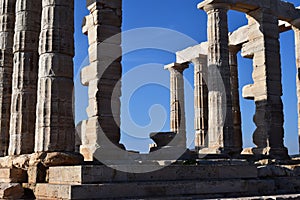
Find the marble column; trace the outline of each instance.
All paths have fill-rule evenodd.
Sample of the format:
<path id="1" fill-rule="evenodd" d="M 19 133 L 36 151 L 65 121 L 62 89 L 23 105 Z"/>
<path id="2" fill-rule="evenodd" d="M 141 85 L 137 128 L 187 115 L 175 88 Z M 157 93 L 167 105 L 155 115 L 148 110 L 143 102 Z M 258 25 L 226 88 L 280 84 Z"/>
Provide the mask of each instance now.
<path id="1" fill-rule="evenodd" d="M 14 36 L 15 16 L 15 8 L 16 0 L 0 0 L 0 157 L 8 155 L 9 141 L 10 112 L 11 101 L 12 85 L 13 61 L 13 40 Z"/>
<path id="2" fill-rule="evenodd" d="M 207 12 L 208 18 L 208 88 L 209 92 L 208 97 L 209 112 L 208 139 L 208 150 L 204 153 L 219 153 L 232 154 L 236 153 L 233 144 L 233 129 L 232 106 L 230 79 L 229 54 L 228 45 L 228 30 L 227 17 L 228 5 L 219 3 L 221 4 L 212 4 L 206 5 L 203 9 Z"/>
<path id="3" fill-rule="evenodd" d="M 83 85 L 88 86 L 89 96 L 89 104 L 87 110 L 88 120 L 83 121 L 84 129 L 82 133 L 82 144 L 79 151 L 84 155 L 85 160 L 90 161 L 96 159 L 99 154 L 110 159 L 116 159 L 114 153 L 116 149 L 124 149 L 123 145 L 119 144 L 120 140 L 120 106 L 122 68 L 121 61 L 122 56 L 121 41 L 122 9 L 122 0 L 112 0 L 104 3 L 99 0 L 88 0 L 87 4 L 90 14 L 84 18 L 83 33 L 88 36 L 89 46 L 89 58 L 90 64 L 81 70 L 81 81 Z M 112 155 L 104 155 L 101 153 L 110 153 L 111 151 Z"/>
<path id="4" fill-rule="evenodd" d="M 207 146 L 208 139 L 207 135 L 208 129 L 208 92 L 207 83 L 208 79 L 207 70 L 207 55 L 200 55 L 199 57 L 192 60 L 192 62 L 194 65 L 194 101 L 195 119 L 194 123 L 195 129 L 195 149 L 198 150 L 209 146 Z"/>
<path id="5" fill-rule="evenodd" d="M 173 63 L 166 66 L 165 65 L 165 69 L 169 70 L 170 74 L 170 128 L 172 132 L 174 132 L 180 136 L 178 141 L 179 142 L 178 146 L 181 147 L 186 148 L 186 130 L 185 113 L 184 92 L 184 84 L 183 71 L 190 66 L 187 65 L 189 64 L 183 64 Z"/>
<path id="6" fill-rule="evenodd" d="M 253 86 L 251 87 L 256 107 L 256 112 L 254 117 L 254 121 L 257 127 L 253 136 L 253 142 L 255 143 L 256 147 L 252 150 L 254 154 L 267 154 L 274 158 L 283 159 L 288 158 L 288 153 L 283 141 L 284 135 L 284 131 L 283 126 L 284 122 L 282 97 L 281 71 L 280 48 L 279 37 L 278 18 L 272 14 L 269 10 L 259 9 L 252 12 L 248 13 L 249 34 L 249 43 L 244 45 L 244 51 L 253 55 L 253 73 L 252 75 L 254 82 Z"/>
<path id="7" fill-rule="evenodd" d="M 54 1 L 42 0 L 42 19 L 39 48 L 39 64 L 36 117 L 35 144 L 35 152 L 45 152 L 74 151 L 75 145 L 75 131 L 73 107 L 73 68 L 74 46 L 74 0 Z"/>
<path id="8" fill-rule="evenodd" d="M 14 49 L 14 60 L 12 88 L 11 113 L 10 126 L 10 132 L 9 155 L 16 155 L 34 153 L 34 141 L 36 113 L 37 91 L 38 63 L 38 52 L 39 36 L 41 27 L 41 1 L 31 0 L 16 0 L 16 21 L 15 26 Z"/>
<path id="9" fill-rule="evenodd" d="M 233 141 L 233 145 L 237 152 L 241 152 L 243 147 L 242 139 L 241 118 L 240 106 L 239 95 L 239 84 L 238 73 L 237 54 L 241 48 L 240 46 L 230 46 L 229 51 L 229 56 L 230 74 L 231 72 L 230 79 L 231 86 L 232 100 L 232 105 L 233 125 L 234 132 Z"/>
<path id="10" fill-rule="evenodd" d="M 298 109 L 298 134 L 299 150 L 300 148 L 300 25 L 299 23 L 299 28 L 295 27 L 293 27 L 295 38 L 295 50 L 296 60 L 297 74 L 296 81 L 297 89 L 297 93 L 298 105 L 297 103 Z"/>

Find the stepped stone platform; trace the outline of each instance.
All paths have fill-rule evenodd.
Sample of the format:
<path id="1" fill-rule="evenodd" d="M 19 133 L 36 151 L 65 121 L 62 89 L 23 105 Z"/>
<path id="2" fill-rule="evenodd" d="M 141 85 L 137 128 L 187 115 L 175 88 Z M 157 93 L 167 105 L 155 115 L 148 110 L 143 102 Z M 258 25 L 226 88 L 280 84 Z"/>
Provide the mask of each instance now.
<path id="1" fill-rule="evenodd" d="M 32 190 L 33 198 L 40 199 L 193 199 L 226 198 L 257 199 L 264 196 L 268 199 L 295 199 L 300 198 L 300 160 L 295 160 L 280 162 L 269 160 L 262 160 L 255 163 L 242 160 L 230 160 L 222 159 L 220 160 L 197 160 L 192 164 L 185 162 L 176 162 L 159 170 L 146 173 L 129 173 L 115 170 L 121 166 L 107 166 L 98 164 L 91 165 L 90 163 L 76 166 L 50 166 L 47 170 L 47 176 L 44 182 L 33 184 L 23 183 L 23 188 Z M 124 168 L 137 168 L 140 166 L 126 165 L 124 164 Z"/>

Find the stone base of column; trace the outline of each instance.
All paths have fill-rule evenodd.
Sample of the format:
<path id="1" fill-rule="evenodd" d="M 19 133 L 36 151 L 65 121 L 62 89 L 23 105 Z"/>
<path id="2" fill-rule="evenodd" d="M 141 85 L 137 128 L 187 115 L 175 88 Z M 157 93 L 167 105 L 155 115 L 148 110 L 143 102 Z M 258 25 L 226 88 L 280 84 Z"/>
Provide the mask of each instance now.
<path id="1" fill-rule="evenodd" d="M 119 144 L 120 136 L 120 131 L 118 127 L 114 126 L 108 126 L 108 124 L 114 123 L 113 118 L 110 117 L 106 118 L 102 118 L 98 116 L 82 121 L 81 128 L 81 136 L 82 144 L 80 147 L 80 152 L 83 156 L 85 161 L 96 161 L 103 158 L 98 155 L 99 151 L 102 156 L 102 150 L 110 153 L 112 157 L 119 155 L 115 155 L 118 150 L 124 150 L 125 148 L 123 144 Z M 114 130 L 110 129 L 108 131 L 109 127 L 115 127 Z"/>
<path id="2" fill-rule="evenodd" d="M 242 149 L 240 148 L 221 149 L 218 147 L 207 147 L 209 148 L 204 148 L 199 150 L 199 154 L 203 155 L 204 154 L 220 154 L 227 155 L 231 157 L 235 157 L 240 155 L 242 151 Z"/>
<path id="3" fill-rule="evenodd" d="M 280 148 L 269 148 L 271 147 L 259 148 L 255 147 L 251 149 L 254 155 L 265 155 L 269 156 L 269 157 L 274 159 L 283 160 L 290 159 L 290 156 L 288 154 L 288 149 L 284 147 Z"/>

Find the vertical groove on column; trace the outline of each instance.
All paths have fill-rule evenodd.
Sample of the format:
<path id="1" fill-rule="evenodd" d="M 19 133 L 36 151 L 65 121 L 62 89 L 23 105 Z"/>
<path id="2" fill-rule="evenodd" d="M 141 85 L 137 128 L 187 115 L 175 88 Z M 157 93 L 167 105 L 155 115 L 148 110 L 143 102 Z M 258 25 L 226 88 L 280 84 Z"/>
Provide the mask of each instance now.
<path id="1" fill-rule="evenodd" d="M 39 56 L 38 93 L 36 115 L 35 150 L 36 152 L 47 151 L 51 152 L 56 151 L 74 151 L 75 143 L 73 109 L 73 68 L 74 46 L 74 0 L 54 1 L 42 0 L 42 19 L 39 48 Z"/>
<path id="2" fill-rule="evenodd" d="M 231 75 L 230 77 L 231 81 L 232 103 L 232 108 L 234 131 L 233 145 L 236 150 L 237 151 L 241 152 L 243 147 L 242 137 L 241 120 L 240 104 L 239 97 L 239 88 L 238 69 L 237 58 L 237 54 L 241 47 L 237 46 L 231 46 L 229 50 L 229 59 L 230 71 Z"/>
<path id="3" fill-rule="evenodd" d="M 195 121 L 195 131 L 196 129 L 195 138 L 195 147 L 198 151 L 209 146 L 207 146 L 208 139 L 207 135 L 208 129 L 208 99 L 207 76 L 207 57 L 208 56 L 204 55 L 200 57 L 192 60 L 192 61 L 194 65 L 194 99 Z"/>
<path id="4" fill-rule="evenodd" d="M 0 0 L 0 81 L 1 79 L 0 86 L 0 156 L 4 156 L 8 155 L 9 141 L 10 112 L 11 101 L 12 85 L 13 61 L 13 40 L 14 36 L 15 16 L 15 6 L 16 0 Z"/>
<path id="5" fill-rule="evenodd" d="M 168 65 L 164 68 L 169 70 L 170 72 L 170 110 L 171 110 L 170 117 L 170 125 L 171 131 L 176 133 L 180 135 L 178 143 L 180 147 L 186 148 L 186 130 L 185 113 L 184 88 L 184 84 L 183 71 L 189 66 L 186 64 L 180 64 L 174 63 L 169 65 Z"/>
<path id="6" fill-rule="evenodd" d="M 16 18 L 14 42 L 14 59 L 12 93 L 11 109 L 10 132 L 10 136 L 9 155 L 16 155 L 34 153 L 34 140 L 36 112 L 37 87 L 38 65 L 38 49 L 41 18 L 41 2 L 34 0 L 17 0 L 16 5 Z"/>
<path id="7" fill-rule="evenodd" d="M 210 149 L 215 153 L 233 153 L 233 130 L 232 107 L 230 80 L 229 55 L 228 44 L 227 5 L 223 4 L 213 4 L 204 7 L 208 15 L 208 43 L 209 48 L 208 59 L 208 69 L 209 77 L 208 81 L 209 97 L 209 124 L 208 137 L 209 141 L 208 144 Z"/>

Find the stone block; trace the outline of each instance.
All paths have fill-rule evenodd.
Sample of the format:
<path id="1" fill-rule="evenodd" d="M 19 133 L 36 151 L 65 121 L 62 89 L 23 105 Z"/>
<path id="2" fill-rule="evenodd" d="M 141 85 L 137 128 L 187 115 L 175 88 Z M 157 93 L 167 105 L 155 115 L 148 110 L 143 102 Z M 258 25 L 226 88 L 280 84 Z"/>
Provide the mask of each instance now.
<path id="1" fill-rule="evenodd" d="M 27 181 L 27 175 L 25 170 L 17 168 L 0 168 L 0 182 L 7 183 L 22 183 Z"/>
<path id="2" fill-rule="evenodd" d="M 30 184 L 41 183 L 45 183 L 46 181 L 47 168 L 41 163 L 39 163 L 33 166 L 29 166 L 27 170 L 28 178 L 28 183 Z"/>
<path id="3" fill-rule="evenodd" d="M 74 39 L 73 32 L 72 30 L 56 29 L 43 29 L 40 34 L 39 52 L 40 54 L 47 53 L 60 53 L 74 57 Z"/>
<path id="4" fill-rule="evenodd" d="M 16 183 L 0 183 L 0 198 L 3 199 L 21 199 L 21 198 L 24 194 L 24 190 L 20 184 Z"/>
<path id="5" fill-rule="evenodd" d="M 164 167 L 156 171 L 145 173 L 127 173 L 116 170 L 103 165 L 72 166 L 66 167 L 49 167 L 49 183 L 54 184 L 83 184 L 100 183 L 120 182 L 163 181 L 201 180 L 207 180 L 228 179 L 257 178 L 257 168 L 253 165 L 232 165 L 224 164 L 226 165 L 210 164 L 212 165 L 204 164 L 198 165 L 172 165 Z M 124 164 L 124 168 L 129 167 L 133 168 L 138 166 Z M 155 167 L 153 164 L 149 164 L 149 168 L 153 165 L 153 170 Z"/>
<path id="6" fill-rule="evenodd" d="M 67 5 L 69 6 L 48 6 L 43 8 L 41 25 L 42 29 L 59 29 L 71 31 L 74 31 L 74 25 L 70 22 L 73 22 L 74 21 L 73 6 L 71 6 L 72 4 Z"/>
<path id="7" fill-rule="evenodd" d="M 0 31 L 0 49 L 2 50 L 6 50 L 8 54 L 9 53 L 13 54 L 12 53 L 13 41 L 13 35 L 15 35 L 11 32 L 1 32 L 1 29 Z"/>
<path id="8" fill-rule="evenodd" d="M 86 2 L 86 6 L 87 6 L 89 10 L 93 10 L 96 6 L 104 5 L 110 8 L 116 9 L 120 9 L 122 6 L 122 1 L 120 0 L 87 0 Z"/>
<path id="9" fill-rule="evenodd" d="M 108 66 L 115 61 L 118 61 L 119 59 L 122 55 L 122 49 L 120 45 L 116 44 L 112 44 L 104 42 L 100 43 L 93 43 L 93 44 L 89 46 L 89 57 L 90 63 L 92 63 L 96 61 L 100 61 L 100 63 L 103 67 L 107 67 Z"/>
<path id="10" fill-rule="evenodd" d="M 41 11 L 41 1 L 39 1 L 33 8 L 32 10 L 22 11 L 18 10 L 16 14 L 16 19 L 15 30 L 16 32 L 23 31 L 36 31 L 41 29 L 41 19 L 40 15 Z"/>
<path id="11" fill-rule="evenodd" d="M 124 198 L 143 198 L 164 197 L 173 196 L 173 197 L 194 195 L 215 194 L 229 195 L 236 194 L 242 195 L 251 194 L 268 194 L 275 191 L 274 181 L 268 180 L 254 180 L 250 181 L 246 180 L 223 180 L 221 181 L 172 181 L 150 182 L 117 183 L 95 184 L 73 185 L 51 184 L 37 184 L 35 194 L 37 198 L 63 198 L 70 199 L 74 198 L 79 199 L 91 199 Z"/>
<path id="12" fill-rule="evenodd" d="M 36 45 L 39 41 L 39 33 L 34 31 L 18 31 L 20 32 L 16 32 L 14 36 L 14 49 L 13 47 L 14 52 L 21 51 L 33 51 L 33 52 L 37 50 L 36 47 Z"/>
<path id="13" fill-rule="evenodd" d="M 52 53 L 48 53 L 50 54 L 44 54 L 40 55 L 39 64 L 39 66 L 44 66 L 39 69 L 39 77 L 43 78 L 48 77 L 56 76 L 61 77 L 72 78 L 73 76 L 73 68 L 69 68 L 64 66 L 73 66 L 73 59 L 71 56 L 62 54 Z"/>
<path id="14" fill-rule="evenodd" d="M 100 43 L 104 42 L 107 43 L 119 45 L 121 44 L 121 28 L 119 27 L 114 26 L 110 25 L 94 25 L 88 29 L 88 37 L 89 43 L 90 45 L 96 43 L 94 42 Z"/>
<path id="15" fill-rule="evenodd" d="M 15 6 L 16 0 L 0 0 L 0 15 L 2 15 L 8 13 L 14 13 L 15 11 Z"/>

